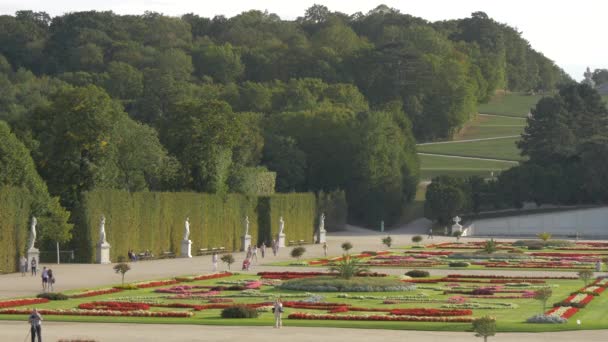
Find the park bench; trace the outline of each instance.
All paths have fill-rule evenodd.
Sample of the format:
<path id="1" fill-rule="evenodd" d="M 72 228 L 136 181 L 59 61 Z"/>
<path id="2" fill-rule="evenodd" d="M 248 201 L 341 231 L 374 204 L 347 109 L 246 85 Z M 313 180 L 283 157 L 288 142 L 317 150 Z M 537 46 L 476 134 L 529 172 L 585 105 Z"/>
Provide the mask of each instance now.
<path id="1" fill-rule="evenodd" d="M 175 258 L 175 253 L 171 251 L 165 251 L 164 253 L 163 251 L 160 257 L 163 258 Z"/>
<path id="2" fill-rule="evenodd" d="M 150 253 L 151 254 L 142 253 L 138 253 L 137 256 L 138 260 L 142 261 L 146 260 L 150 260 L 154 259 L 154 255 Z"/>

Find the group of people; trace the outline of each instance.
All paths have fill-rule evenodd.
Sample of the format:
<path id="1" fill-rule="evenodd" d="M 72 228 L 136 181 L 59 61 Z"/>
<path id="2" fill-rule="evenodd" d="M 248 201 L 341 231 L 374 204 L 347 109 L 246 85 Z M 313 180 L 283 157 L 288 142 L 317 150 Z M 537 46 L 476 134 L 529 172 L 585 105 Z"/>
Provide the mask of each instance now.
<path id="1" fill-rule="evenodd" d="M 55 282 L 56 280 L 52 269 L 45 267 L 43 267 L 41 274 L 43 292 L 52 292 L 54 287 Z M 22 276 L 26 276 L 28 265 L 28 261 L 26 257 L 22 256 L 20 260 L 20 267 Z M 36 258 L 32 257 L 30 263 L 31 276 L 37 276 L 37 270 L 38 264 Z"/>

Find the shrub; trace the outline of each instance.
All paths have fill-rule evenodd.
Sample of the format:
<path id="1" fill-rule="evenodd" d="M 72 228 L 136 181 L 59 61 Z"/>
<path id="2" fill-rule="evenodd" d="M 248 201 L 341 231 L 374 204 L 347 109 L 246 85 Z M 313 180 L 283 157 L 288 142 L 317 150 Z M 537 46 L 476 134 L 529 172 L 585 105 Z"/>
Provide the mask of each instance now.
<path id="1" fill-rule="evenodd" d="M 413 270 L 406 272 L 405 275 L 414 278 L 423 278 L 431 276 L 429 275 L 431 274 L 427 271 L 423 270 Z"/>
<path id="2" fill-rule="evenodd" d="M 415 284 L 407 284 L 392 278 L 374 277 L 354 277 L 350 279 L 346 279 L 333 277 L 312 277 L 310 278 L 302 278 L 285 281 L 277 287 L 284 290 L 292 290 L 314 292 L 377 292 L 400 291 L 412 291 L 416 289 Z"/>
<path id="3" fill-rule="evenodd" d="M 299 261 L 301 257 L 306 251 L 306 249 L 304 247 L 300 246 L 292 249 L 291 254 L 290 252 L 291 257 L 296 258 L 297 258 Z"/>
<path id="4" fill-rule="evenodd" d="M 456 237 L 457 241 L 459 241 L 459 240 L 462 236 L 463 232 L 461 231 L 455 231 L 451 234 L 455 237 Z"/>
<path id="5" fill-rule="evenodd" d="M 534 295 L 534 299 L 541 301 L 542 303 L 543 312 L 547 311 L 546 310 L 546 303 L 548 299 L 552 296 L 552 289 L 548 287 L 545 287 L 535 291 Z"/>
<path id="6" fill-rule="evenodd" d="M 466 267 L 470 266 L 470 263 L 466 262 L 451 262 L 450 264 L 449 262 L 449 267 Z"/>
<path id="7" fill-rule="evenodd" d="M 238 306 L 233 306 L 223 309 L 221 313 L 221 318 L 257 318 L 259 315 L 258 311 L 254 308 L 242 305 L 236 305 Z"/>
<path id="8" fill-rule="evenodd" d="M 483 250 L 484 252 L 490 254 L 496 252 L 497 249 L 496 242 L 492 239 L 488 240 L 486 240 L 484 245 Z"/>
<path id="9" fill-rule="evenodd" d="M 389 248 L 391 247 L 392 243 L 392 238 L 389 236 L 386 237 L 382 239 L 382 243 L 388 247 Z"/>
<path id="10" fill-rule="evenodd" d="M 541 250 L 545 247 L 544 246 L 539 244 L 537 245 L 530 245 L 528 246 L 528 250 Z"/>
<path id="11" fill-rule="evenodd" d="M 558 316 L 552 315 L 551 315 L 538 314 L 531 317 L 526 320 L 527 323 L 541 323 L 560 324 L 566 323 L 569 321 L 566 319 Z"/>
<path id="12" fill-rule="evenodd" d="M 340 278 L 349 279 L 356 275 L 360 273 L 369 272 L 369 269 L 361 264 L 356 258 L 351 257 L 348 255 L 343 255 L 343 258 L 338 263 L 334 265 L 329 268 L 330 272 L 337 272 Z"/>
<path id="13" fill-rule="evenodd" d="M 546 242 L 551 239 L 552 236 L 553 235 L 547 232 L 543 232 L 538 234 L 537 233 L 538 238 L 545 242 Z"/>
<path id="14" fill-rule="evenodd" d="M 220 258 L 221 261 L 227 264 L 229 271 L 230 269 L 230 265 L 235 262 L 235 259 L 233 255 L 229 253 L 224 255 Z"/>
<path id="15" fill-rule="evenodd" d="M 593 277 L 594 273 L 593 271 L 589 270 L 582 270 L 577 273 L 577 274 L 580 280 L 581 279 L 583 281 L 585 286 L 587 286 L 588 283 L 591 278 Z"/>
<path id="16" fill-rule="evenodd" d="M 496 322 L 495 318 L 489 316 L 485 316 L 480 318 L 476 319 L 472 322 L 473 330 L 476 334 L 475 336 L 484 338 L 484 341 L 487 341 L 487 337 L 494 336 L 496 332 Z"/>
<path id="17" fill-rule="evenodd" d="M 68 296 L 64 294 L 60 293 L 41 293 L 37 295 L 37 298 L 44 298 L 50 300 L 67 300 L 68 298 Z"/>
<path id="18" fill-rule="evenodd" d="M 493 295 L 494 293 L 495 292 L 491 289 L 487 288 L 476 288 L 470 293 L 473 295 Z"/>
<path id="19" fill-rule="evenodd" d="M 115 289 L 128 290 L 135 290 L 139 289 L 136 285 L 130 284 L 126 284 L 115 286 L 114 287 Z"/>
<path id="20" fill-rule="evenodd" d="M 422 236 L 418 235 L 411 237 L 412 242 L 414 242 L 416 244 L 420 243 L 423 239 Z"/>
<path id="21" fill-rule="evenodd" d="M 114 270 L 117 274 L 120 273 L 122 277 L 122 285 L 124 285 L 124 279 L 125 273 L 126 273 L 131 269 L 128 263 L 117 263 L 113 268 Z"/>
<path id="22" fill-rule="evenodd" d="M 349 242 L 345 242 L 343 243 L 342 243 L 341 247 L 344 251 L 348 253 L 349 250 L 353 248 L 353 245 Z"/>

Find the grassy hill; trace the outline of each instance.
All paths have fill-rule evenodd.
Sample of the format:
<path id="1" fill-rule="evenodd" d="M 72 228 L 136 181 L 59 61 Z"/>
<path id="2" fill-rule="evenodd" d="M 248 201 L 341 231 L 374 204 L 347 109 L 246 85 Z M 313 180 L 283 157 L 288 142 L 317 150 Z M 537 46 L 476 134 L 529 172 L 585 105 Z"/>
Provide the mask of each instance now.
<path id="1" fill-rule="evenodd" d="M 526 117 L 530 110 L 544 95 L 528 95 L 521 93 L 508 93 L 506 94 L 502 93 L 496 95 L 486 104 L 479 104 L 478 109 L 479 113 L 500 115 Z"/>
<path id="2" fill-rule="evenodd" d="M 424 180 L 429 180 L 436 176 L 448 174 L 454 176 L 463 177 L 467 177 L 475 175 L 487 178 L 494 172 L 494 175 L 517 164 L 517 162 L 505 161 L 495 161 L 461 158 L 448 156 L 428 155 L 419 155 L 422 166 L 421 171 L 421 178 Z"/>

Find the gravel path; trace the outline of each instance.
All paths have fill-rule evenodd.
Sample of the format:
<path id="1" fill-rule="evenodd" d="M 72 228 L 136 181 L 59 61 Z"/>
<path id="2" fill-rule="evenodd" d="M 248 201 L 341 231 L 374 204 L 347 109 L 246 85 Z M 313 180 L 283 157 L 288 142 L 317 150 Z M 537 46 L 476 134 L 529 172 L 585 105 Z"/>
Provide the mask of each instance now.
<path id="1" fill-rule="evenodd" d="M 234 326 L 228 327 L 184 325 L 173 325 L 168 329 L 168 325 L 152 324 L 125 324 L 44 322 L 43 327 L 43 336 L 46 341 L 56 341 L 60 339 L 93 339 L 100 342 L 110 341 L 114 342 L 149 341 L 177 342 L 198 341 L 232 342 L 237 341 L 258 342 L 281 341 L 288 337 L 290 342 L 333 341 L 364 342 L 374 341 L 393 342 L 411 341 L 422 342 L 437 342 L 441 341 L 460 342 L 482 341 L 469 332 L 398 331 L 393 330 L 353 329 L 300 327 L 285 327 L 279 330 L 268 327 L 244 327 Z M 488 340 L 492 342 L 505 342 L 509 341 L 528 342 L 571 342 L 576 341 L 595 342 L 606 341 L 607 330 L 589 330 L 552 333 L 500 333 Z M 23 341 L 28 333 L 28 325 L 23 322 L 0 321 L 0 329 L 3 342 Z"/>

